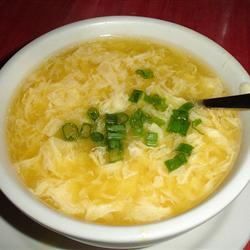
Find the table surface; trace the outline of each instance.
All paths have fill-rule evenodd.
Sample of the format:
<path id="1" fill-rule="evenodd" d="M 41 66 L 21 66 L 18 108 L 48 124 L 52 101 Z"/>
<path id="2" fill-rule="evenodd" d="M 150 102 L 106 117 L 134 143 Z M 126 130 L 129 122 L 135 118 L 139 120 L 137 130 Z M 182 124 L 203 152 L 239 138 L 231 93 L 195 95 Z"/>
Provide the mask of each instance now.
<path id="1" fill-rule="evenodd" d="M 122 15 L 143 16 L 156 18 L 173 22 L 180 24 L 199 32 L 210 38 L 219 44 L 232 54 L 243 66 L 250 74 L 250 0 L 147 0 L 0 0 L 0 66 L 4 64 L 8 58 L 23 46 L 32 40 L 45 33 L 60 26 L 76 21 L 99 16 Z M 249 243 L 245 249 L 250 249 Z"/>
<path id="2" fill-rule="evenodd" d="M 231 53 L 243 66 L 250 74 L 250 0 L 156 0 L 0 0 L 0 63 L 3 63 L 11 55 L 21 47 L 33 39 L 57 27 L 76 21 L 99 16 L 120 15 L 124 15 L 143 16 L 157 18 L 177 23 L 195 30 L 207 36 L 215 41 Z"/>

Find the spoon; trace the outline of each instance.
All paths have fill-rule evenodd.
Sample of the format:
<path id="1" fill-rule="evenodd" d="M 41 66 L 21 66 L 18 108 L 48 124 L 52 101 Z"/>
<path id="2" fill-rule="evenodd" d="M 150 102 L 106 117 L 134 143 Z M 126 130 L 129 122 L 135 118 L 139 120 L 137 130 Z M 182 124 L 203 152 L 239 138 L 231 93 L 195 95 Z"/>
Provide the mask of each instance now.
<path id="1" fill-rule="evenodd" d="M 216 98 L 212 98 L 200 100 L 200 103 L 205 106 L 207 107 L 214 108 L 242 108 L 249 109 L 250 107 L 250 93 L 246 94 L 245 94 L 230 96 L 220 97 Z"/>

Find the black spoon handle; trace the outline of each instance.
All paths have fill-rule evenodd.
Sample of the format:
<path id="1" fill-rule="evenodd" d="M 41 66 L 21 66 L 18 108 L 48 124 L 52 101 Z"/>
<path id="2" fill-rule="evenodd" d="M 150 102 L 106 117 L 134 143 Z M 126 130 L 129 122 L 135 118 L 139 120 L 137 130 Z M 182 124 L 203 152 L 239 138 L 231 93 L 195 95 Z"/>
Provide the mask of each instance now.
<path id="1" fill-rule="evenodd" d="M 250 92 L 249 94 L 245 94 L 232 96 L 228 96 L 216 98 L 207 99 L 201 100 L 201 102 L 204 106 L 208 107 L 223 108 L 250 108 Z"/>

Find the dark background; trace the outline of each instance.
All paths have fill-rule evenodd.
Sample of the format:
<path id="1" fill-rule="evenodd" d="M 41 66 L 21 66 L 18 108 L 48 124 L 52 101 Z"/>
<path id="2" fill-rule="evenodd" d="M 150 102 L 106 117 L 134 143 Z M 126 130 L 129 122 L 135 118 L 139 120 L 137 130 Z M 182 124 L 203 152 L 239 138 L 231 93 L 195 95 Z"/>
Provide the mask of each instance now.
<path id="1" fill-rule="evenodd" d="M 207 36 L 217 42 L 232 54 L 245 68 L 250 74 L 250 0 L 0 0 L 0 62 L 4 62 L 15 51 L 33 39 L 57 27 L 76 21 L 99 16 L 118 15 L 128 15 L 152 17 L 161 19 L 177 23 L 193 29 Z"/>

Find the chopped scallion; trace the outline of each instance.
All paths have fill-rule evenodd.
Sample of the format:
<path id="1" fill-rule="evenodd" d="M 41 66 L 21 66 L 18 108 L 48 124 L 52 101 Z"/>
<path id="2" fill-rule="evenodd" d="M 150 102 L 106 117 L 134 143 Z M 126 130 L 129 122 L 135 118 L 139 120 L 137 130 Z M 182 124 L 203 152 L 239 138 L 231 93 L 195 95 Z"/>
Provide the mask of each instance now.
<path id="1" fill-rule="evenodd" d="M 201 119 L 196 119 L 192 121 L 192 127 L 196 127 L 203 122 L 202 121 Z"/>
<path id="2" fill-rule="evenodd" d="M 138 69 L 134 72 L 139 75 L 143 78 L 145 79 L 149 79 L 154 77 L 153 71 L 149 69 Z"/>
<path id="3" fill-rule="evenodd" d="M 142 137 L 144 133 L 144 128 L 142 127 L 143 128 L 138 127 L 134 127 L 133 129 L 132 127 L 132 131 L 135 136 L 137 136 Z"/>
<path id="4" fill-rule="evenodd" d="M 62 127 L 62 131 L 64 139 L 68 141 L 73 141 L 77 139 L 79 135 L 78 126 L 73 123 L 65 123 Z"/>
<path id="5" fill-rule="evenodd" d="M 143 91 L 139 90 L 135 90 L 137 89 L 133 90 L 132 94 L 130 95 L 129 100 L 130 102 L 137 103 L 142 96 L 143 95 Z"/>
<path id="6" fill-rule="evenodd" d="M 198 128 L 197 130 L 197 126 L 202 123 L 202 120 L 200 119 L 196 119 L 192 121 L 192 128 L 198 132 L 198 133 L 203 134 Z"/>
<path id="7" fill-rule="evenodd" d="M 123 160 L 123 153 L 122 151 L 118 149 L 113 149 L 115 150 L 110 150 L 108 155 L 109 159 L 110 164 L 111 163 L 116 162 L 122 160 Z"/>
<path id="8" fill-rule="evenodd" d="M 152 116 L 152 122 L 158 125 L 159 127 L 160 125 L 160 127 L 165 125 L 165 121 L 158 117 L 154 116 Z"/>
<path id="9" fill-rule="evenodd" d="M 124 133 L 126 130 L 126 128 L 124 124 L 117 124 L 117 125 L 115 124 L 113 125 L 109 125 L 105 128 L 107 128 L 107 131 L 113 132 L 117 132 Z"/>
<path id="10" fill-rule="evenodd" d="M 145 94 L 144 99 L 144 101 L 154 106 L 155 109 L 163 112 L 164 111 L 165 111 L 168 105 L 166 103 L 166 99 L 162 97 L 161 98 L 158 94 L 148 95 Z"/>
<path id="11" fill-rule="evenodd" d="M 118 132 L 108 132 L 107 135 L 107 139 L 109 140 L 113 139 L 120 140 L 125 138 L 125 137 L 124 133 Z"/>
<path id="12" fill-rule="evenodd" d="M 129 120 L 129 116 L 125 113 L 123 112 L 119 112 L 121 113 L 117 113 L 117 124 L 124 124 Z"/>
<path id="13" fill-rule="evenodd" d="M 166 165 L 169 171 L 170 172 L 174 170 L 175 170 L 180 167 L 187 162 L 187 159 L 185 154 L 180 153 L 178 154 L 173 158 L 169 160 L 165 161 L 165 165 Z"/>
<path id="14" fill-rule="evenodd" d="M 176 109 L 178 110 L 173 110 L 173 114 L 172 115 L 178 119 L 188 120 L 189 116 L 189 113 L 187 111 Z"/>
<path id="15" fill-rule="evenodd" d="M 130 124 L 131 127 L 134 134 L 137 135 L 141 136 L 143 133 L 143 125 L 146 119 L 145 113 L 140 109 L 137 110 L 131 115 L 129 120 Z"/>
<path id="16" fill-rule="evenodd" d="M 104 135 L 102 133 L 98 132 L 92 132 L 90 135 L 91 139 L 95 142 L 99 142 L 97 143 L 102 142 L 104 141 Z"/>
<path id="17" fill-rule="evenodd" d="M 90 119 L 94 121 L 96 121 L 97 120 L 99 116 L 99 111 L 94 107 L 92 107 L 88 109 L 87 113 Z"/>
<path id="18" fill-rule="evenodd" d="M 168 126 L 167 131 L 175 133 L 179 133 L 180 135 L 185 136 L 186 135 L 190 125 L 189 116 L 189 110 L 191 110 L 192 109 L 194 105 L 191 103 L 189 102 L 182 105 L 182 106 L 175 110 L 174 109 L 170 119 Z"/>
<path id="19" fill-rule="evenodd" d="M 114 114 L 106 114 L 105 117 L 106 124 L 117 124 L 118 120 L 118 117 L 116 113 L 112 113 Z"/>
<path id="20" fill-rule="evenodd" d="M 122 150 L 122 144 L 121 140 L 112 139 L 107 141 L 108 149 L 108 150 L 112 150 L 117 149 Z"/>
<path id="21" fill-rule="evenodd" d="M 80 136 L 80 138 L 88 138 L 90 136 L 92 128 L 92 125 L 88 123 L 83 123 L 81 126 L 79 134 Z"/>
<path id="22" fill-rule="evenodd" d="M 169 125 L 168 123 L 167 131 L 175 133 L 179 133 L 180 135 L 185 136 L 187 133 L 188 129 L 190 125 L 190 123 L 188 119 L 188 115 L 181 114 L 179 111 L 178 113 L 180 116 L 177 115 L 177 112 L 175 113 L 176 110 L 174 110 L 172 116 L 170 118 Z"/>
<path id="23" fill-rule="evenodd" d="M 158 134 L 154 132 L 147 132 L 144 139 L 145 140 L 145 144 L 148 146 L 153 147 L 157 146 L 158 140 Z"/>
<path id="24" fill-rule="evenodd" d="M 145 123 L 146 122 L 151 124 L 153 121 L 152 122 L 153 117 L 149 114 L 146 112 L 141 110 L 142 114 L 141 118 L 143 123 Z"/>
<path id="25" fill-rule="evenodd" d="M 181 106 L 178 108 L 178 110 L 187 111 L 187 112 L 191 110 L 194 106 L 194 104 L 190 102 L 186 102 L 188 103 L 185 103 Z"/>
<path id="26" fill-rule="evenodd" d="M 189 144 L 183 143 L 181 143 L 176 149 L 176 151 L 184 154 L 188 156 L 190 156 L 193 149 L 193 146 Z"/>

